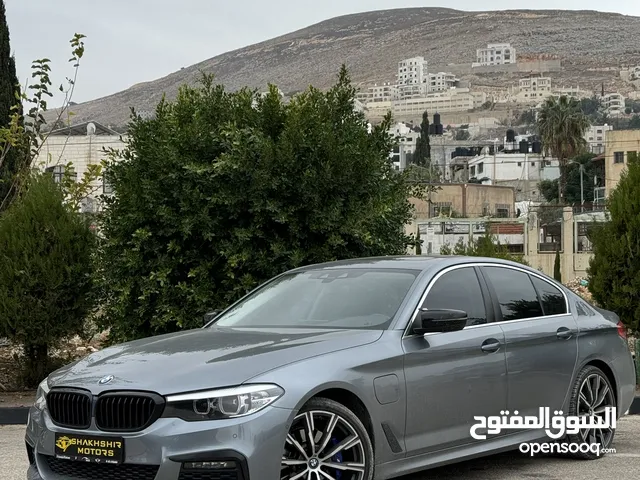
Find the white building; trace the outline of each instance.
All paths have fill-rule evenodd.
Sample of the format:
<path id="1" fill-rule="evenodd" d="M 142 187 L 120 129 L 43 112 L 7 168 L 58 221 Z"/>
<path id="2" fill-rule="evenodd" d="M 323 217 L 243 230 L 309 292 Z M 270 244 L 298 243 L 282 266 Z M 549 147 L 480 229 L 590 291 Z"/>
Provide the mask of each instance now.
<path id="1" fill-rule="evenodd" d="M 459 83 L 459 79 L 452 73 L 442 72 L 432 73 L 428 74 L 428 91 L 429 93 L 433 92 L 446 91 L 456 87 Z"/>
<path id="2" fill-rule="evenodd" d="M 410 98 L 422 96 L 426 94 L 428 90 L 428 83 L 429 79 L 428 72 L 428 62 L 422 57 L 413 57 L 402 61 L 398 63 L 397 86 L 397 99 Z"/>
<path id="3" fill-rule="evenodd" d="M 445 92 L 440 92 L 429 94 L 425 96 L 391 101 L 392 113 L 397 116 L 419 116 L 425 111 L 437 111 L 441 113 L 447 112 L 466 111 L 482 106 L 486 101 L 486 93 L 482 92 L 473 92 L 468 89 L 453 88 Z"/>
<path id="4" fill-rule="evenodd" d="M 587 142 L 588 146 L 590 152 L 598 155 L 604 153 L 605 149 L 605 136 L 607 131 L 613 130 L 613 126 L 604 124 L 606 125 L 600 126 L 591 126 L 585 133 L 584 138 Z"/>
<path id="5" fill-rule="evenodd" d="M 476 57 L 476 62 L 472 64 L 472 67 L 503 65 L 516 63 L 516 50 L 508 43 L 495 43 L 491 44 L 488 44 L 486 48 L 477 49 Z"/>
<path id="6" fill-rule="evenodd" d="M 625 100 L 624 96 L 619 93 L 610 93 L 603 96 L 599 95 L 598 97 L 601 102 L 603 107 L 608 114 L 613 115 L 619 115 L 624 113 L 625 107 Z"/>
<path id="7" fill-rule="evenodd" d="M 538 77 L 532 76 L 528 78 L 519 80 L 518 92 L 515 97 L 519 103 L 536 103 L 542 101 L 551 96 L 552 87 L 551 86 L 551 78 L 547 77 Z"/>
<path id="8" fill-rule="evenodd" d="M 89 165 L 100 165 L 106 158 L 103 148 L 123 149 L 125 145 L 126 137 L 96 122 L 89 122 L 52 131 L 43 144 L 35 163 L 38 168 L 52 173 L 56 181 L 60 181 L 65 173 L 66 165 L 72 163 L 73 173 L 78 182 L 82 179 Z M 82 210 L 88 212 L 98 212 L 101 208 L 99 195 L 112 193 L 110 187 L 105 181 L 103 177 L 93 182 L 92 187 L 92 192 L 82 206 Z"/>
<path id="9" fill-rule="evenodd" d="M 384 102 L 390 102 L 397 94 L 397 86 L 390 83 L 384 83 L 380 85 L 375 84 L 366 88 L 357 94 L 357 98 L 365 104 Z"/>
<path id="10" fill-rule="evenodd" d="M 388 132 L 391 137 L 398 140 L 398 144 L 394 148 L 390 155 L 392 161 L 396 170 L 404 170 L 407 165 L 407 154 L 413 154 L 416 149 L 417 141 L 421 134 L 418 127 L 413 127 L 402 122 L 399 122 L 392 127 Z"/>

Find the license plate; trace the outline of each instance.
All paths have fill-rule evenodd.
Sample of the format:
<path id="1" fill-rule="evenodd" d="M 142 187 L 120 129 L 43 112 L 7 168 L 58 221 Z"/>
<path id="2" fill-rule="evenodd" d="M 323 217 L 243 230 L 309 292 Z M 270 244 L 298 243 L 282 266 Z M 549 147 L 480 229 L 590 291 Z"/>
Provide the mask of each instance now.
<path id="1" fill-rule="evenodd" d="M 123 462 L 124 458 L 124 439 L 120 437 L 112 437 L 56 433 L 55 438 L 55 454 L 56 458 L 94 463 L 118 464 Z"/>

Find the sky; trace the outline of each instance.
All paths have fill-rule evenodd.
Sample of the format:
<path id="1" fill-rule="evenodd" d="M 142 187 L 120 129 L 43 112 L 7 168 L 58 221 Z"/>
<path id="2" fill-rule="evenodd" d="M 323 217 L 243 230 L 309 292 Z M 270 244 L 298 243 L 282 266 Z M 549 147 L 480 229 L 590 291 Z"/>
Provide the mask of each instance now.
<path id="1" fill-rule="evenodd" d="M 481 3 L 474 0 L 460 0 L 452 4 L 399 0 L 245 0 L 239 1 L 207 0 L 113 0 L 106 2 L 91 0 L 5 0 L 12 48 L 17 62 L 18 75 L 22 84 L 28 79 L 32 59 L 50 58 L 54 90 L 74 72 L 69 60 L 71 50 L 68 42 L 76 32 L 86 35 L 85 43 L 86 53 L 80 68 L 73 100 L 78 103 L 116 93 L 138 83 L 153 80 L 217 55 L 294 31 L 336 16 L 374 10 L 407 7 L 433 7 L 444 6 L 461 10 L 548 9 L 600 10 L 640 16 L 640 0 L 618 0 L 610 4 L 595 0 L 540 0 L 536 2 L 517 0 L 487 0 Z M 51 107 L 59 105 L 64 97 L 57 93 L 50 103 Z"/>

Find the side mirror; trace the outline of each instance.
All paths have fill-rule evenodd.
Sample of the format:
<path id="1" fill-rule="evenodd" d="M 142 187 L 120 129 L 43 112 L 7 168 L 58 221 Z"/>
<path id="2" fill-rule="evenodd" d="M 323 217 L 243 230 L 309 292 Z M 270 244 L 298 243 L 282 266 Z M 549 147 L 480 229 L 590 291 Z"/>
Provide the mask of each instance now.
<path id="1" fill-rule="evenodd" d="M 216 311 L 211 311 L 206 313 L 204 316 L 204 321 L 203 326 L 207 324 L 218 316 L 221 312 L 220 310 L 214 310 Z"/>
<path id="2" fill-rule="evenodd" d="M 413 327 L 413 332 L 420 335 L 428 333 L 440 333 L 458 331 L 464 329 L 468 320 L 468 314 L 460 310 L 451 310 L 439 309 L 435 310 L 421 309 Z"/>

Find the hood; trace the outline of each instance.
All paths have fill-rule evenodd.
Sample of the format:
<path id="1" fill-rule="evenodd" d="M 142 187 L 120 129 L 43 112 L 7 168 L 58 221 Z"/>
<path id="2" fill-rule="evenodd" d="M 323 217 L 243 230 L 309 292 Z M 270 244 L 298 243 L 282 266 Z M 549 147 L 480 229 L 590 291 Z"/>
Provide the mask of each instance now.
<path id="1" fill-rule="evenodd" d="M 258 375 L 285 365 L 316 356 L 374 342 L 382 336 L 382 331 L 363 330 L 321 329 L 228 328 L 214 326 L 204 329 L 197 329 L 138 340 L 107 348 L 92 354 L 51 374 L 49 378 L 50 386 L 86 388 L 96 394 L 109 390 L 146 390 L 165 395 L 196 390 L 239 385 Z M 113 375 L 114 379 L 107 385 L 100 386 L 98 382 L 102 377 Z"/>

